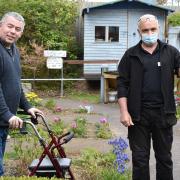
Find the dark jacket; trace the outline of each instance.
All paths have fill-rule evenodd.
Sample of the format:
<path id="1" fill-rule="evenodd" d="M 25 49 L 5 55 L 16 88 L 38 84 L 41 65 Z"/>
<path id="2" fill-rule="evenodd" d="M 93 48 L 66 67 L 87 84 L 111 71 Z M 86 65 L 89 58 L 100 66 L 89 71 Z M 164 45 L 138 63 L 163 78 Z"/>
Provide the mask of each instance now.
<path id="1" fill-rule="evenodd" d="M 118 65 L 119 77 L 117 78 L 118 98 L 118 99 L 122 97 L 127 97 L 127 102 L 128 110 L 134 121 L 140 119 L 141 103 L 142 86 L 143 78 L 143 63 L 141 58 L 140 57 L 140 53 L 141 49 L 140 48 L 141 40 L 136 46 L 132 47 L 126 51 L 120 62 L 119 67 Z M 174 97 L 174 73 L 177 73 L 180 66 L 180 54 L 178 50 L 172 46 L 169 45 L 158 40 L 159 45 L 160 49 L 161 74 L 161 89 L 163 96 L 164 104 L 163 109 L 166 114 L 174 114 L 176 111 Z"/>
<path id="2" fill-rule="evenodd" d="M 30 106 L 25 97 L 22 88 L 20 79 L 21 77 L 20 58 L 19 53 L 15 45 L 13 43 L 12 48 L 13 49 L 12 54 L 8 52 L 6 48 L 3 45 L 1 41 L 0 43 L 0 127 L 8 127 L 8 120 L 14 115 L 16 115 L 16 112 L 18 108 L 19 107 L 27 111 L 31 106 Z"/>

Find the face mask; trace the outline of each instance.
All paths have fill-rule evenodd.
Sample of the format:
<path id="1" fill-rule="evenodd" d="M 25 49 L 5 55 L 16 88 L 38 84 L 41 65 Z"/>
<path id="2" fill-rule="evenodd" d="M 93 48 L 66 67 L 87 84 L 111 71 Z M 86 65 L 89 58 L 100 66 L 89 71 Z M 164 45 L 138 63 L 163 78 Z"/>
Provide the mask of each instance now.
<path id="1" fill-rule="evenodd" d="M 144 34 L 142 34 L 142 41 L 146 44 L 148 45 L 152 45 L 157 42 L 158 37 L 158 33 L 155 33 L 150 35 Z"/>

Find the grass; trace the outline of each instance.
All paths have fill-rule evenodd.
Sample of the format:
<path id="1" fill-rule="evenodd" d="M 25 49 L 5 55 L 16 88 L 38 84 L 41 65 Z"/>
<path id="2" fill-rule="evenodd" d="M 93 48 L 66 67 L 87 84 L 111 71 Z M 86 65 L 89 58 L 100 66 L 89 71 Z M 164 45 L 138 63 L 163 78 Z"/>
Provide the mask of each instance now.
<path id="1" fill-rule="evenodd" d="M 100 97 L 100 95 L 96 93 L 81 92 L 79 91 L 74 91 L 72 92 L 65 97 L 67 97 L 71 99 L 82 101 L 86 101 L 88 103 L 99 103 Z"/>

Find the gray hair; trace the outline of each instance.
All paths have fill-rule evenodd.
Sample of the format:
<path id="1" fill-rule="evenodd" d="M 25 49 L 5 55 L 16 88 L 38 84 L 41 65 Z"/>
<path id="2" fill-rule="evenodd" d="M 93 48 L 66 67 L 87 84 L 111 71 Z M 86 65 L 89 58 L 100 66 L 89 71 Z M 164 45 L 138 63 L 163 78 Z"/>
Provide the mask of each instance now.
<path id="1" fill-rule="evenodd" d="M 23 23 L 22 30 L 23 31 L 24 30 L 25 22 L 24 18 L 18 13 L 16 12 L 9 12 L 5 13 L 2 17 L 0 21 L 0 23 L 4 23 L 6 21 L 7 17 L 11 16 L 12 17 L 13 17 L 17 20 Z"/>
<path id="2" fill-rule="evenodd" d="M 138 21 L 138 29 L 139 29 L 142 22 L 146 22 L 147 20 L 150 21 L 155 20 L 158 26 L 158 23 L 159 25 L 157 17 L 151 14 L 146 14 L 142 16 L 141 16 Z"/>

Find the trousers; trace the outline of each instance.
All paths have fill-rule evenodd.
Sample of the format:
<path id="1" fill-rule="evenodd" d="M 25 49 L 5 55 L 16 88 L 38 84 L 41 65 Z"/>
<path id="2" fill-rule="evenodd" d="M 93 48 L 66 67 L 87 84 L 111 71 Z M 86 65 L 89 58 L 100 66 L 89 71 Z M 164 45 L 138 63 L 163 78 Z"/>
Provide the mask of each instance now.
<path id="1" fill-rule="evenodd" d="M 3 162 L 4 153 L 5 151 L 6 141 L 8 133 L 8 129 L 6 128 L 0 128 L 0 175 L 1 177 L 4 173 Z"/>
<path id="2" fill-rule="evenodd" d="M 130 148 L 132 152 L 132 171 L 133 171 L 132 175 L 132 179 L 135 180 L 150 180 L 149 164 L 151 144 L 151 139 L 154 151 L 156 162 L 156 180 L 173 180 L 173 166 L 171 150 L 172 146 L 173 138 L 173 127 L 171 126 L 163 127 L 165 126 L 159 126 L 159 121 L 162 121 L 162 117 L 160 111 L 155 109 L 147 109 L 142 112 L 141 116 L 141 120 L 133 126 L 128 127 L 128 136 L 129 140 Z"/>

